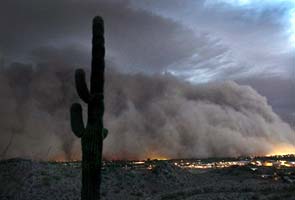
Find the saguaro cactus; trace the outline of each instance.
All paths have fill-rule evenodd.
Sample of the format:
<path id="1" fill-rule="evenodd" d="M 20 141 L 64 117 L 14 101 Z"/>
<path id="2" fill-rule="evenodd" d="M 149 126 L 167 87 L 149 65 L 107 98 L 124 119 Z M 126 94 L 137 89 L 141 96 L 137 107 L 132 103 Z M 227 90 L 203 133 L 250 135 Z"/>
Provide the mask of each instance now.
<path id="1" fill-rule="evenodd" d="M 91 70 L 90 91 L 88 89 L 85 79 L 85 73 L 83 69 L 77 69 L 75 73 L 75 82 L 77 91 L 79 96 L 88 106 L 88 118 L 86 128 L 84 125 L 82 115 L 82 106 L 78 103 L 74 103 L 71 107 L 71 125 L 73 133 L 78 137 L 81 138 L 82 152 L 82 183 L 81 200 L 96 200 L 100 199 L 101 166 L 103 141 L 107 134 L 107 129 L 104 129 L 103 125 L 104 103 L 104 97 L 103 93 L 104 89 L 104 70 L 105 66 L 104 59 L 105 54 L 104 39 L 104 27 L 102 18 L 97 16 L 93 20 L 92 56 Z"/>

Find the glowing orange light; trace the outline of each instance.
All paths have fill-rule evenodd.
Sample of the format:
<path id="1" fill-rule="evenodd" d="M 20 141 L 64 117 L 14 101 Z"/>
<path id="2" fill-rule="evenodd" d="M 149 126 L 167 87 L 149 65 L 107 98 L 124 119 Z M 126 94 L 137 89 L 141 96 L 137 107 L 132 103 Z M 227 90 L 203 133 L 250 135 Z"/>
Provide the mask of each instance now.
<path id="1" fill-rule="evenodd" d="M 265 162 L 264 161 L 263 166 L 269 167 L 273 166 L 273 163 L 269 162 Z"/>
<path id="2" fill-rule="evenodd" d="M 284 155 L 293 154 L 295 154 L 295 146 L 288 144 L 282 144 L 284 145 L 280 145 L 276 147 L 268 154 L 266 156 Z"/>
<path id="3" fill-rule="evenodd" d="M 150 152 L 145 156 L 147 159 L 156 160 L 169 160 L 169 158 L 163 155 L 159 155 L 161 154 L 154 152 Z"/>

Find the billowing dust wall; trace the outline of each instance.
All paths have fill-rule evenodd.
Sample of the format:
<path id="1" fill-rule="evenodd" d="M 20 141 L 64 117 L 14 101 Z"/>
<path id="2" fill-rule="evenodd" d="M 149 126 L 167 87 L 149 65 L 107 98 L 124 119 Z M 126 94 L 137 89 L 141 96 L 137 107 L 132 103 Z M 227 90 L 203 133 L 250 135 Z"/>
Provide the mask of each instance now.
<path id="1" fill-rule="evenodd" d="M 111 159 L 136 159 L 161 157 L 170 158 L 252 155 L 269 154 L 282 145 L 291 145 L 295 134 L 288 124 L 284 123 L 272 110 L 266 99 L 250 87 L 240 85 L 231 81 L 194 85 L 180 81 L 170 75 L 156 75 L 150 76 L 139 74 L 123 74 L 114 69 L 109 69 L 106 73 L 106 100 L 105 125 L 109 130 L 109 137 L 105 140 L 104 151 L 104 157 Z M 79 159 L 80 155 L 78 146 L 79 142 L 71 135 L 68 108 L 70 104 L 78 99 L 73 87 L 73 67 L 65 64 L 40 64 L 34 67 L 22 64 L 12 64 L 10 67 L 1 68 L 0 79 L 0 148 L 1 157 L 27 157 L 37 159 Z"/>

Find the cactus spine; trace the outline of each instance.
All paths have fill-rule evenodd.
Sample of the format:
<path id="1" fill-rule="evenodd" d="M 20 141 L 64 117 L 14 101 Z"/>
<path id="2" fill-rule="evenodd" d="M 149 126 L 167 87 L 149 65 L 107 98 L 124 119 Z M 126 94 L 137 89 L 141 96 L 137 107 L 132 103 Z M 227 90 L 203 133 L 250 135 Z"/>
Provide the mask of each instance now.
<path id="1" fill-rule="evenodd" d="M 75 73 L 75 82 L 78 95 L 88 106 L 88 117 L 86 127 L 84 125 L 82 115 L 82 106 L 78 103 L 74 103 L 71 107 L 71 125 L 73 133 L 78 137 L 81 138 L 82 154 L 82 181 L 81 200 L 96 200 L 100 199 L 101 166 L 102 156 L 103 140 L 107 134 L 107 129 L 104 129 L 103 125 L 104 103 L 104 96 L 103 92 L 104 88 L 104 71 L 105 65 L 104 58 L 105 54 L 104 39 L 104 27 L 102 18 L 97 16 L 93 20 L 93 25 L 92 29 L 93 33 L 92 44 L 92 60 L 91 67 L 90 90 L 89 92 L 85 79 L 85 73 L 83 69 L 77 69 Z"/>

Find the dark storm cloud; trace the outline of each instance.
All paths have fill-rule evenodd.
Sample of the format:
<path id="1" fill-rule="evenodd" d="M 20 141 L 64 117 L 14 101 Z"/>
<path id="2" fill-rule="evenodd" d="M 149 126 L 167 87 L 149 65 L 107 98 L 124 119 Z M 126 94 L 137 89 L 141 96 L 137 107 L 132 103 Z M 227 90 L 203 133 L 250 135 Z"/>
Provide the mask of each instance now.
<path id="1" fill-rule="evenodd" d="M 89 65 L 90 41 L 89 27 L 93 16 L 99 14 L 103 16 L 106 20 L 107 56 L 122 69 L 128 72 L 132 71 L 157 72 L 169 71 L 180 77 L 191 81 L 202 82 L 219 79 L 229 79 L 248 76 L 259 73 L 264 74 L 280 73 L 284 75 L 288 74 L 288 70 L 292 67 L 291 63 L 293 52 L 289 50 L 290 46 L 284 27 L 280 21 L 288 8 L 286 4 L 258 8 L 252 7 L 248 9 L 243 7 L 234 6 L 223 3 L 227 1 L 196 1 L 186 0 L 181 2 L 164 0 L 156 1 L 131 1 L 125 0 L 75 1 L 67 0 L 42 2 L 35 0 L 27 2 L 17 0 L 3 3 L 0 9 L 1 13 L 4 17 L 0 18 L 1 27 L 4 27 L 0 34 L 0 57 L 3 53 L 7 60 L 29 60 L 31 52 L 48 45 L 52 48 L 67 48 L 71 46 L 82 53 L 79 59 L 76 64 Z M 79 57 L 75 55 L 74 60 Z"/>
<path id="2" fill-rule="evenodd" d="M 291 1 L 246 1 L 249 3 L 239 3 L 239 1 L 221 0 L 199 0 L 201 1 L 185 0 L 180 2 L 176 0 L 169 1 L 165 0 L 156 0 L 146 1 L 131 1 L 137 6 L 144 9 L 162 16 L 170 18 L 190 27 L 196 32 L 206 32 L 208 37 L 217 38 L 219 44 L 223 45 L 227 50 L 218 57 L 208 62 L 203 66 L 197 66 L 198 63 L 203 64 L 195 57 L 184 60 L 182 65 L 191 65 L 192 72 L 194 68 L 206 69 L 208 75 L 213 74 L 210 79 L 226 79 L 235 77 L 250 76 L 255 75 L 258 73 L 263 75 L 275 73 L 285 77 L 289 75 L 289 69 L 293 66 L 290 61 L 294 58 L 294 48 L 290 38 L 294 37 L 290 31 L 292 28 L 290 22 L 291 18 L 290 13 L 294 7 Z M 198 77 L 199 73 L 188 73 L 187 77 L 193 80 L 199 81 Z M 180 65 L 178 71 L 183 71 Z"/>
<path id="3" fill-rule="evenodd" d="M 85 55 L 76 64 L 89 64 L 90 35 L 88 30 L 91 24 L 91 19 L 94 15 L 101 14 L 106 20 L 107 56 L 122 69 L 128 71 L 160 72 L 169 71 L 180 77 L 191 81 L 202 82 L 219 79 L 229 79 L 248 76 L 255 74 L 270 74 L 277 73 L 286 77 L 292 65 L 293 52 L 285 26 L 287 19 L 285 15 L 290 9 L 291 3 L 254 4 L 248 7 L 226 3 L 231 1 L 199 1 L 185 0 L 180 2 L 163 0 L 155 1 L 102 0 L 98 1 L 89 0 L 85 1 L 65 0 L 56 0 L 44 2 L 34 0 L 25 2 L 18 0 L 1 3 L 0 13 L 5 17 L 0 17 L 0 24 L 2 28 L 0 35 L 0 56 L 4 55 L 7 61 L 22 60 L 28 60 L 32 50 L 37 49 L 41 46 L 50 46 L 54 48 L 65 48 L 73 46 Z"/>
<path id="4" fill-rule="evenodd" d="M 47 45 L 60 48 L 69 45 L 74 45 L 82 51 L 89 53 L 90 45 L 90 35 L 89 31 L 92 17 L 98 14 L 104 16 L 106 27 L 106 43 L 108 50 L 108 57 L 112 58 L 122 69 L 129 70 L 153 72 L 160 72 L 165 68 L 181 59 L 191 56 L 194 52 L 199 38 L 189 29 L 169 19 L 154 15 L 149 12 L 134 8 L 129 5 L 129 1 L 93 1 L 89 0 L 85 1 L 56 0 L 43 2 L 35 0 L 30 1 L 9 1 L 2 4 L 0 10 L 1 14 L 6 17 L 0 17 L 1 30 L 0 37 L 0 49 L 10 60 L 14 60 L 14 57 L 22 57 L 25 55 L 26 60 L 31 51 L 42 46 Z"/>

